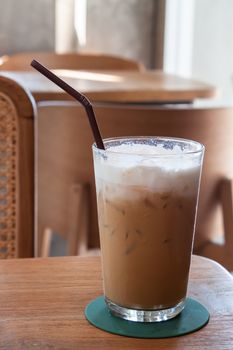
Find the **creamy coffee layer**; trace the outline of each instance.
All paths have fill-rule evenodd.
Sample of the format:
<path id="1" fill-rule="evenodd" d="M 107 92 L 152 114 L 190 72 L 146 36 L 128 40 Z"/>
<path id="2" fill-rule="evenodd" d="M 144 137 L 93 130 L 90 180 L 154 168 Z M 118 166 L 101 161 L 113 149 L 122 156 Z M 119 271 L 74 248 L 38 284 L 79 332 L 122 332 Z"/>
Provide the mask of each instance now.
<path id="1" fill-rule="evenodd" d="M 178 193 L 163 192 L 159 193 L 146 192 L 141 188 L 141 197 L 134 201 L 122 198 L 113 200 L 111 184 L 104 184 L 104 193 L 100 191 L 98 196 L 99 216 L 99 223 L 104 270 L 105 294 L 112 301 L 122 306 L 147 309 L 171 307 L 183 299 L 186 293 L 188 275 L 196 206 L 196 198 L 183 196 Z M 135 195 L 127 189 L 129 199 Z M 116 191 L 124 191 L 118 186 L 114 186 Z M 140 192 L 139 187 L 136 192 Z"/>

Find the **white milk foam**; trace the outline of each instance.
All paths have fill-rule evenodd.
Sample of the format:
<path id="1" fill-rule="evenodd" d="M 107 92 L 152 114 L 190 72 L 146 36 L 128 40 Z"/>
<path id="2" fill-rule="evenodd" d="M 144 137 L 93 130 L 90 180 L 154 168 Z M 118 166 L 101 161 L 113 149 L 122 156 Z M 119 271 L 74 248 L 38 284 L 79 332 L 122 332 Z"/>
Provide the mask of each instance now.
<path id="1" fill-rule="evenodd" d="M 172 149 L 166 149 L 161 145 L 157 146 L 140 144 L 129 145 L 123 144 L 123 145 L 107 148 L 107 159 L 102 158 L 95 162 L 95 171 L 97 179 L 102 181 L 121 185 L 146 187 L 150 191 L 164 192 L 165 191 L 185 192 L 188 196 L 196 193 L 199 179 L 200 165 L 199 157 L 188 156 L 183 153 L 179 146 L 176 146 Z M 101 190 L 99 180 L 97 190 Z M 163 154 L 163 158 L 157 156 Z M 124 153 L 126 156 L 120 156 Z"/>
<path id="2" fill-rule="evenodd" d="M 118 153 L 130 154 L 139 155 L 151 155 L 172 154 L 182 154 L 182 151 L 179 146 L 175 145 L 173 149 L 169 149 L 169 150 L 163 147 L 163 145 L 158 145 L 155 147 L 154 145 L 142 144 L 121 144 L 121 145 L 109 147 L 107 150 L 111 152 Z"/>

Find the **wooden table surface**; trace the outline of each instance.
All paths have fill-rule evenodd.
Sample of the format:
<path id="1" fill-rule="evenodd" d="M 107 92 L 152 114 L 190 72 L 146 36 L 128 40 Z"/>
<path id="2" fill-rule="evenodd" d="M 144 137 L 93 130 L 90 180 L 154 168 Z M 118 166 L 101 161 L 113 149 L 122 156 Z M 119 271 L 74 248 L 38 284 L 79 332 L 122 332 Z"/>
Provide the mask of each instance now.
<path id="1" fill-rule="evenodd" d="M 199 98 L 212 98 L 216 96 L 217 92 L 216 88 L 207 84 L 189 79 L 185 79 L 178 76 L 167 74 L 161 71 L 151 70 L 139 72 L 131 71 L 85 71 L 63 70 L 54 70 L 55 73 L 73 87 L 86 95 L 91 101 L 118 102 L 189 102 Z M 58 100 L 71 99 L 71 97 L 54 84 L 49 81 L 38 72 L 7 72 L 1 71 L 0 73 L 8 76 L 18 81 L 28 89 L 33 95 L 37 101 L 48 100 Z"/>
<path id="2" fill-rule="evenodd" d="M 84 309 L 88 302 L 102 293 L 102 287 L 99 257 L 75 257 L 45 258 L 14 260 L 0 260 L 0 349 L 44 349 L 89 349 L 112 349 L 145 349 L 208 350 L 233 350 L 233 280 L 230 274 L 219 265 L 211 260 L 194 256 L 192 261 L 191 278 L 189 288 L 189 295 L 197 299 L 207 307 L 210 313 L 210 320 L 207 326 L 197 332 L 181 337 L 166 339 L 135 339 L 109 334 L 90 325 L 84 317 Z"/>

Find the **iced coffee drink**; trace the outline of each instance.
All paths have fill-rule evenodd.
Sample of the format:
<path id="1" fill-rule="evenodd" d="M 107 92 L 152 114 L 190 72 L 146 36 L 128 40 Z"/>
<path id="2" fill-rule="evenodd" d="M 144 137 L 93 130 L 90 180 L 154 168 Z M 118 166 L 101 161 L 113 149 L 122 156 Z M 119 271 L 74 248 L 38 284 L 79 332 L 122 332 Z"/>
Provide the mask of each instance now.
<path id="1" fill-rule="evenodd" d="M 200 173 L 203 154 L 203 146 L 196 142 L 180 139 L 158 138 L 133 138 L 123 139 L 105 140 L 106 151 L 97 149 L 94 145 L 94 157 L 98 210 L 104 284 L 104 291 L 107 305 L 113 314 L 133 321 L 162 321 L 176 316 L 184 308 L 186 295 L 194 231 Z"/>

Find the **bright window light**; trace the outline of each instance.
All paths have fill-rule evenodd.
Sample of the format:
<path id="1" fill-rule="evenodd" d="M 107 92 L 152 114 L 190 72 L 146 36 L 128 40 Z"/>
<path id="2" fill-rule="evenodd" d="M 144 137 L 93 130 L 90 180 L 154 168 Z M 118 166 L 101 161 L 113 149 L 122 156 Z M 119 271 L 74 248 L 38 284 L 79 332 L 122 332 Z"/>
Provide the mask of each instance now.
<path id="1" fill-rule="evenodd" d="M 74 18 L 75 28 L 78 39 L 78 44 L 81 48 L 82 47 L 86 45 L 86 25 L 87 5 L 87 1 L 85 0 L 75 0 L 75 9 Z"/>

